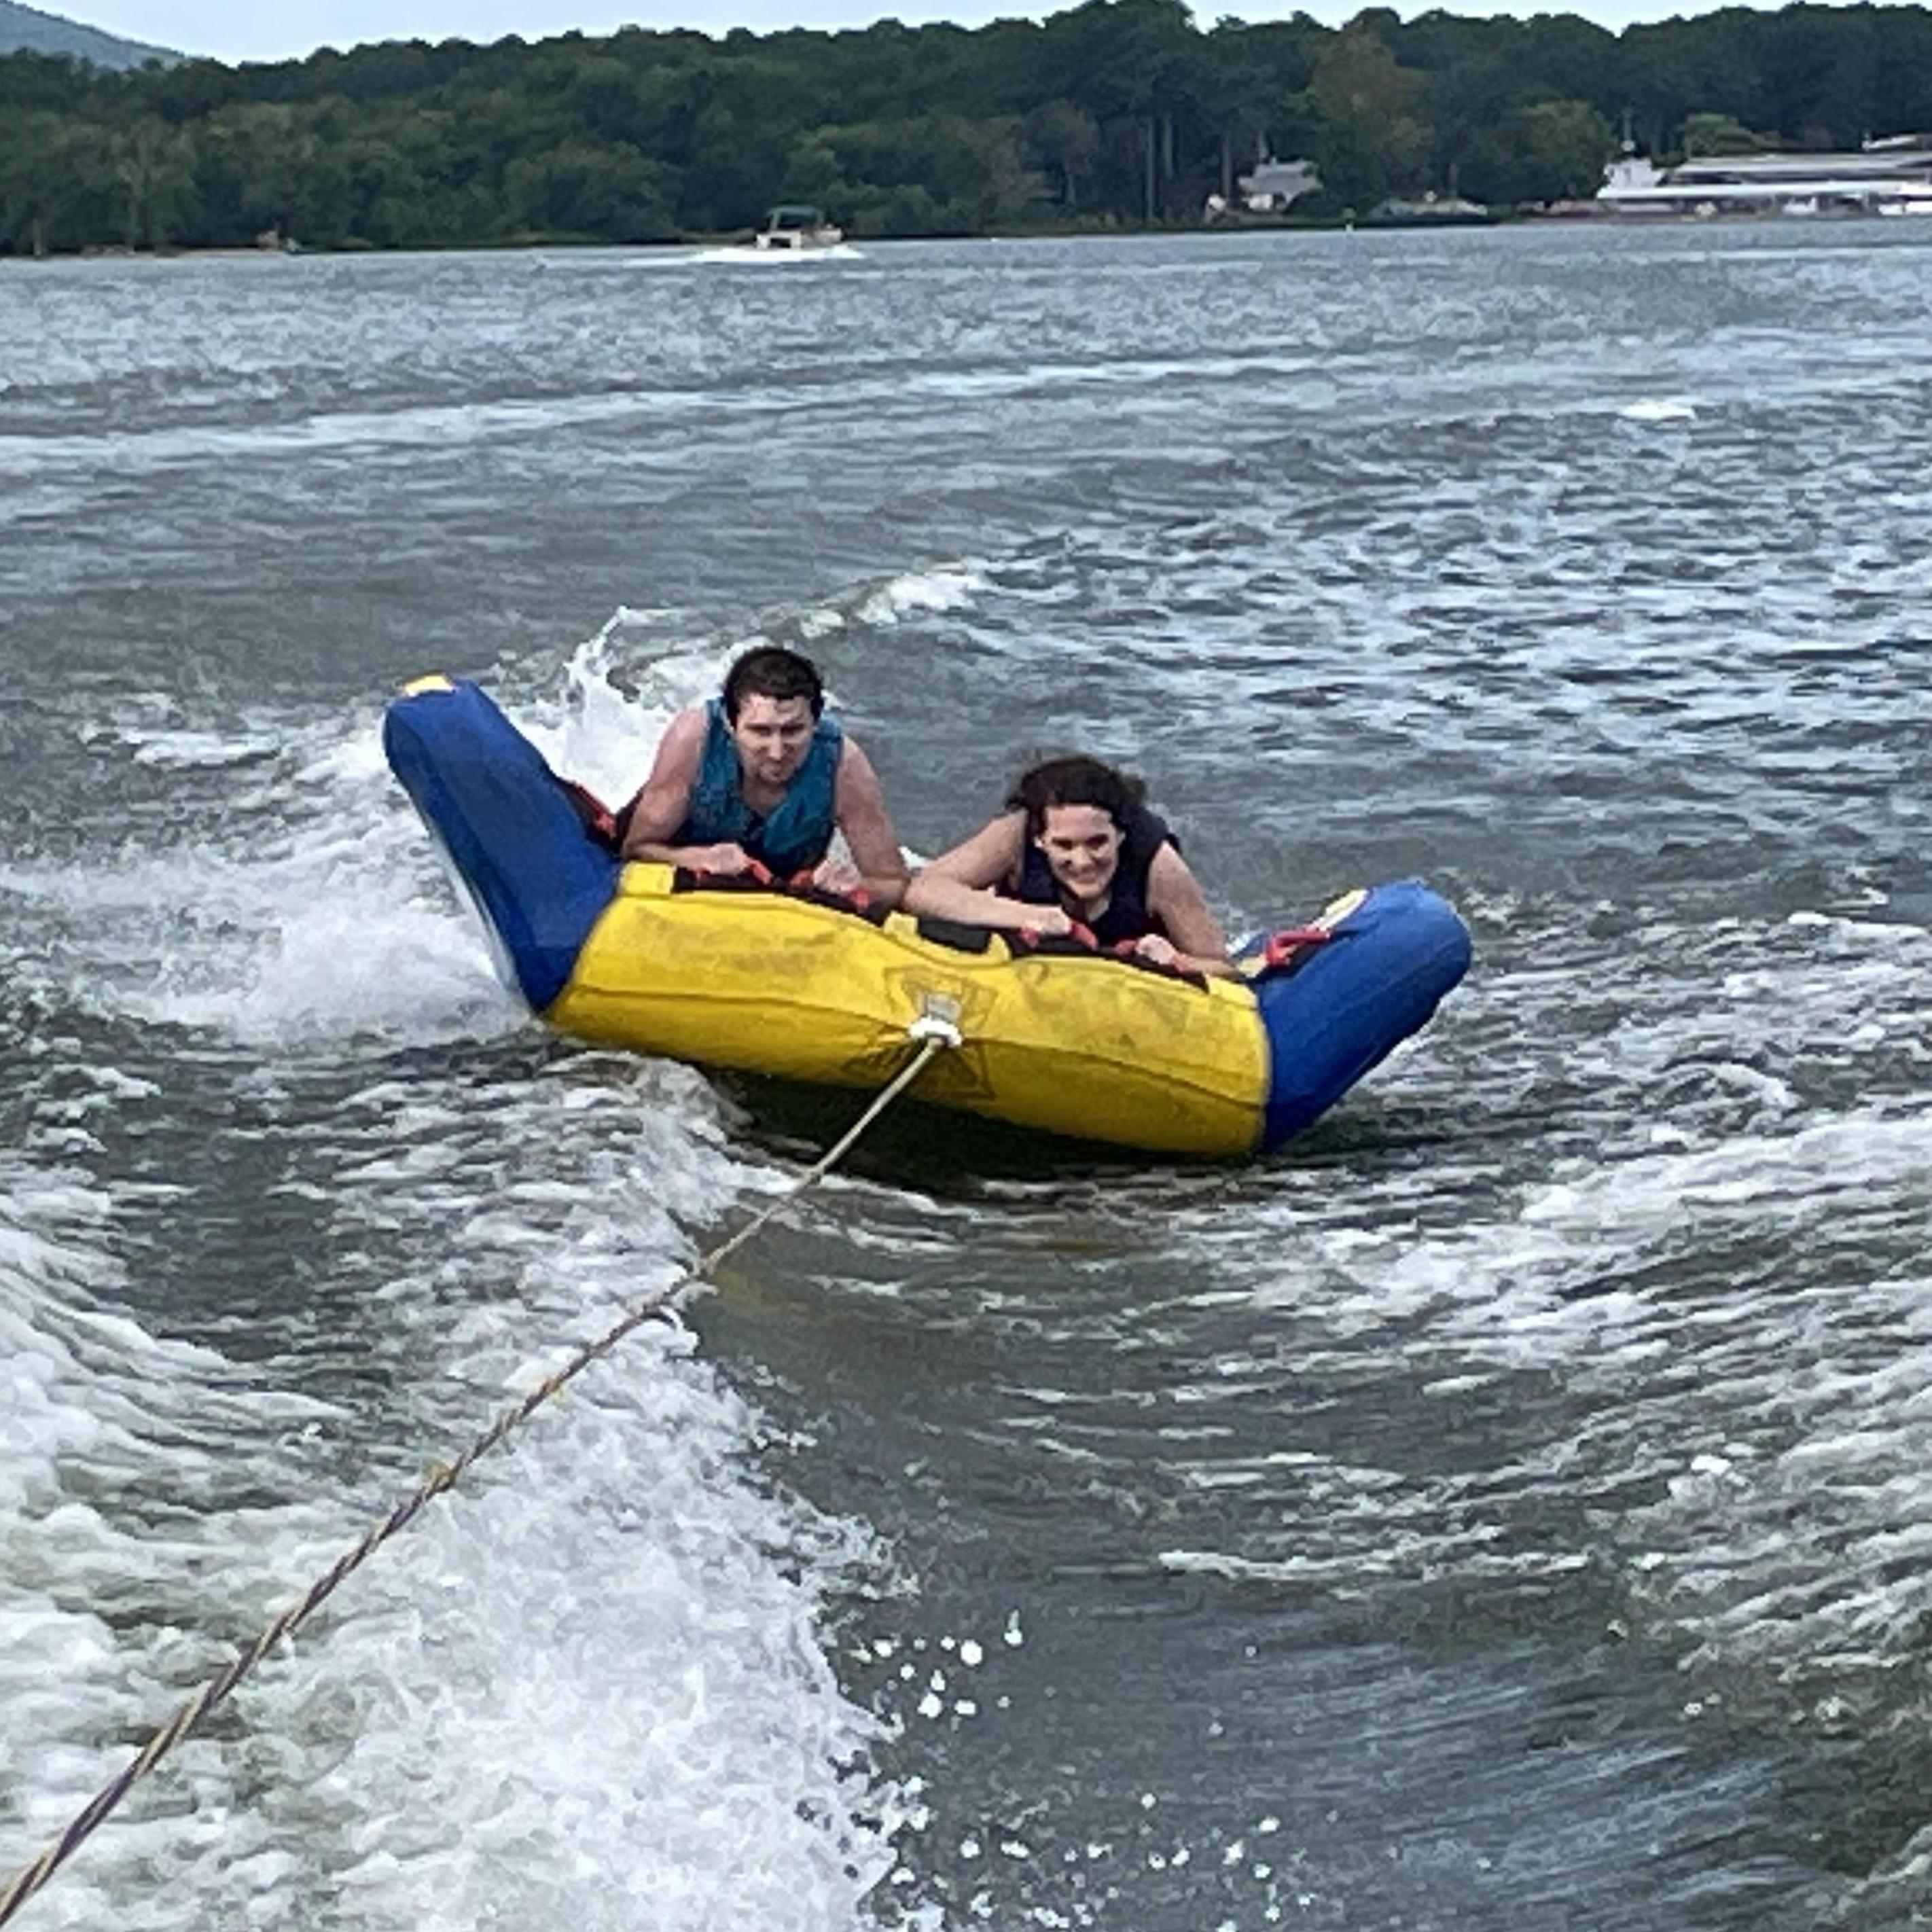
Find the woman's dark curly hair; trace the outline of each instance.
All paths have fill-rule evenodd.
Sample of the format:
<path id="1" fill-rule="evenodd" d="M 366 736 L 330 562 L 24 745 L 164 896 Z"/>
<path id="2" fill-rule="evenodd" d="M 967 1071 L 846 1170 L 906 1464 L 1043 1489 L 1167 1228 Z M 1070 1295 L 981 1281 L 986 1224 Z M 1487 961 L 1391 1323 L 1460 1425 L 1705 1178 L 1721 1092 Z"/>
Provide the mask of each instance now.
<path id="1" fill-rule="evenodd" d="M 1037 838 L 1042 832 L 1046 811 L 1054 806 L 1085 806 L 1103 810 L 1124 834 L 1145 797 L 1143 782 L 1091 758 L 1078 755 L 1051 759 L 1034 765 L 1016 779 L 1006 799 L 1004 810 L 1025 812 L 1028 837 Z"/>

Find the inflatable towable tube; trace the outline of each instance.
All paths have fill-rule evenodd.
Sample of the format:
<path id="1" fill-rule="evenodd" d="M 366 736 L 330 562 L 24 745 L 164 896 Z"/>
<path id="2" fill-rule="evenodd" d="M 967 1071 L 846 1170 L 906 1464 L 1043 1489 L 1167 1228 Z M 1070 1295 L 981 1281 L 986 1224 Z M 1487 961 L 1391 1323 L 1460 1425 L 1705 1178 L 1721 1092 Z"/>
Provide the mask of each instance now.
<path id="1" fill-rule="evenodd" d="M 411 685 L 388 708 L 383 737 L 393 770 L 446 850 L 496 942 L 500 968 L 536 1012 L 568 1034 L 699 1063 L 815 1082 L 875 1090 L 906 1064 L 910 1024 L 934 1011 L 956 1018 L 963 1043 L 928 1066 L 915 1090 L 921 1099 L 1035 1129 L 1157 1152 L 1231 1156 L 1272 1148 L 1310 1123 L 1401 1040 L 1420 1029 L 1468 967 L 1470 939 L 1453 909 L 1418 881 L 1378 886 L 1337 902 L 1316 926 L 1253 942 L 1241 981 L 1204 980 L 1052 939 L 1028 945 L 1016 935 L 866 908 L 835 895 L 700 878 L 661 864 L 620 862 L 537 751 L 474 684 L 433 676 Z"/>

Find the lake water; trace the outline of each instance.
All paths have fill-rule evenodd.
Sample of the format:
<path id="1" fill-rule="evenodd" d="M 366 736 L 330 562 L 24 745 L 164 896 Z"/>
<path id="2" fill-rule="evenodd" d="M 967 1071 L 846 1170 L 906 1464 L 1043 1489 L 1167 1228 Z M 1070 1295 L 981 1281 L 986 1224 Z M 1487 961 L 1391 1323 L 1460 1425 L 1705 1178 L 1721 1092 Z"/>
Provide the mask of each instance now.
<path id="1" fill-rule="evenodd" d="M 1462 908 L 1478 963 L 1430 1030 L 1280 1156 L 1234 1168 L 1109 1160 L 906 1113 L 724 1274 L 681 1334 L 641 1333 L 370 1564 L 21 1914 L 44 1928 L 1882 1928 L 1932 1916 L 1932 250 L 1894 224 L 881 246 L 850 260 L 745 264 L 620 253 L 0 264 L 0 1885 L 195 1685 L 511 1396 L 767 1200 L 856 1109 L 552 1040 L 508 1003 L 378 748 L 386 694 L 425 669 L 477 674 L 560 764 L 614 795 L 638 782 L 664 720 L 758 638 L 812 650 L 920 850 L 976 824 L 1028 753 L 1078 744 L 1142 770 L 1233 928 L 1298 916 L 1354 882 L 1423 874 Z"/>

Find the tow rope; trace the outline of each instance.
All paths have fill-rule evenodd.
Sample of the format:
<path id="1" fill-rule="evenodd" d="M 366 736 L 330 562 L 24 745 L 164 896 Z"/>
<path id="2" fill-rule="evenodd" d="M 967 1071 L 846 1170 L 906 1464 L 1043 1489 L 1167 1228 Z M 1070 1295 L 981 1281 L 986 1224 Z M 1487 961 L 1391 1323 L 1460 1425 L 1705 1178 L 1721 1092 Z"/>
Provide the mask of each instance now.
<path id="1" fill-rule="evenodd" d="M 829 1173 L 940 1052 L 962 1046 L 956 1002 L 928 995 L 922 1014 L 907 1030 L 918 1049 L 915 1056 L 872 1100 L 854 1124 L 787 1190 L 669 1285 L 632 1307 L 604 1334 L 499 1415 L 496 1421 L 449 1462 L 435 1466 L 421 1485 L 266 1626 L 253 1642 L 194 1693 L 148 1740 L 134 1758 L 0 1894 L 0 1928 L 8 1924 L 164 1756 L 230 1695 L 281 1640 L 294 1631 L 382 1545 L 406 1527 L 433 1499 L 453 1488 L 472 1465 L 584 1370 L 646 1321 L 674 1321 L 676 1305 L 684 1294 Z"/>

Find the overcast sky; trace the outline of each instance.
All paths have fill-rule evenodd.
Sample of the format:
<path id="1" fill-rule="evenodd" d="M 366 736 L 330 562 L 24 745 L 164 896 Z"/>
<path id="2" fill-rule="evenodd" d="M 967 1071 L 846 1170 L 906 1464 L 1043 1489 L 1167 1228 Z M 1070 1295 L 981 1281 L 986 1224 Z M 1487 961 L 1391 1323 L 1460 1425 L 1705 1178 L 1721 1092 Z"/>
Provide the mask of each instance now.
<path id="1" fill-rule="evenodd" d="M 588 35 L 604 35 L 628 22 L 652 28 L 693 27 L 715 33 L 739 25 L 761 32 L 784 26 L 856 27 L 890 15 L 910 23 L 948 19 L 970 27 L 1014 14 L 1040 18 L 1068 3 L 1021 4 L 1015 0 L 260 0 L 249 6 L 230 0 L 30 0 L 40 8 L 134 40 L 234 62 L 298 58 L 323 45 L 342 48 L 380 39 L 458 38 L 485 43 L 513 33 L 533 40 L 575 28 Z M 1582 0 L 1566 8 L 1561 0 L 1531 0 L 1492 5 L 1475 0 L 1447 10 L 1471 14 L 1572 10 L 1616 28 L 1634 21 L 1709 10 L 1699 0 Z M 1296 10 L 1293 0 L 1196 0 L 1196 17 L 1205 24 L 1226 13 L 1249 21 L 1286 16 Z M 1351 16 L 1369 0 L 1303 0 L 1302 9 L 1333 25 Z M 1406 17 L 1426 8 L 1403 4 L 1397 8 Z"/>

